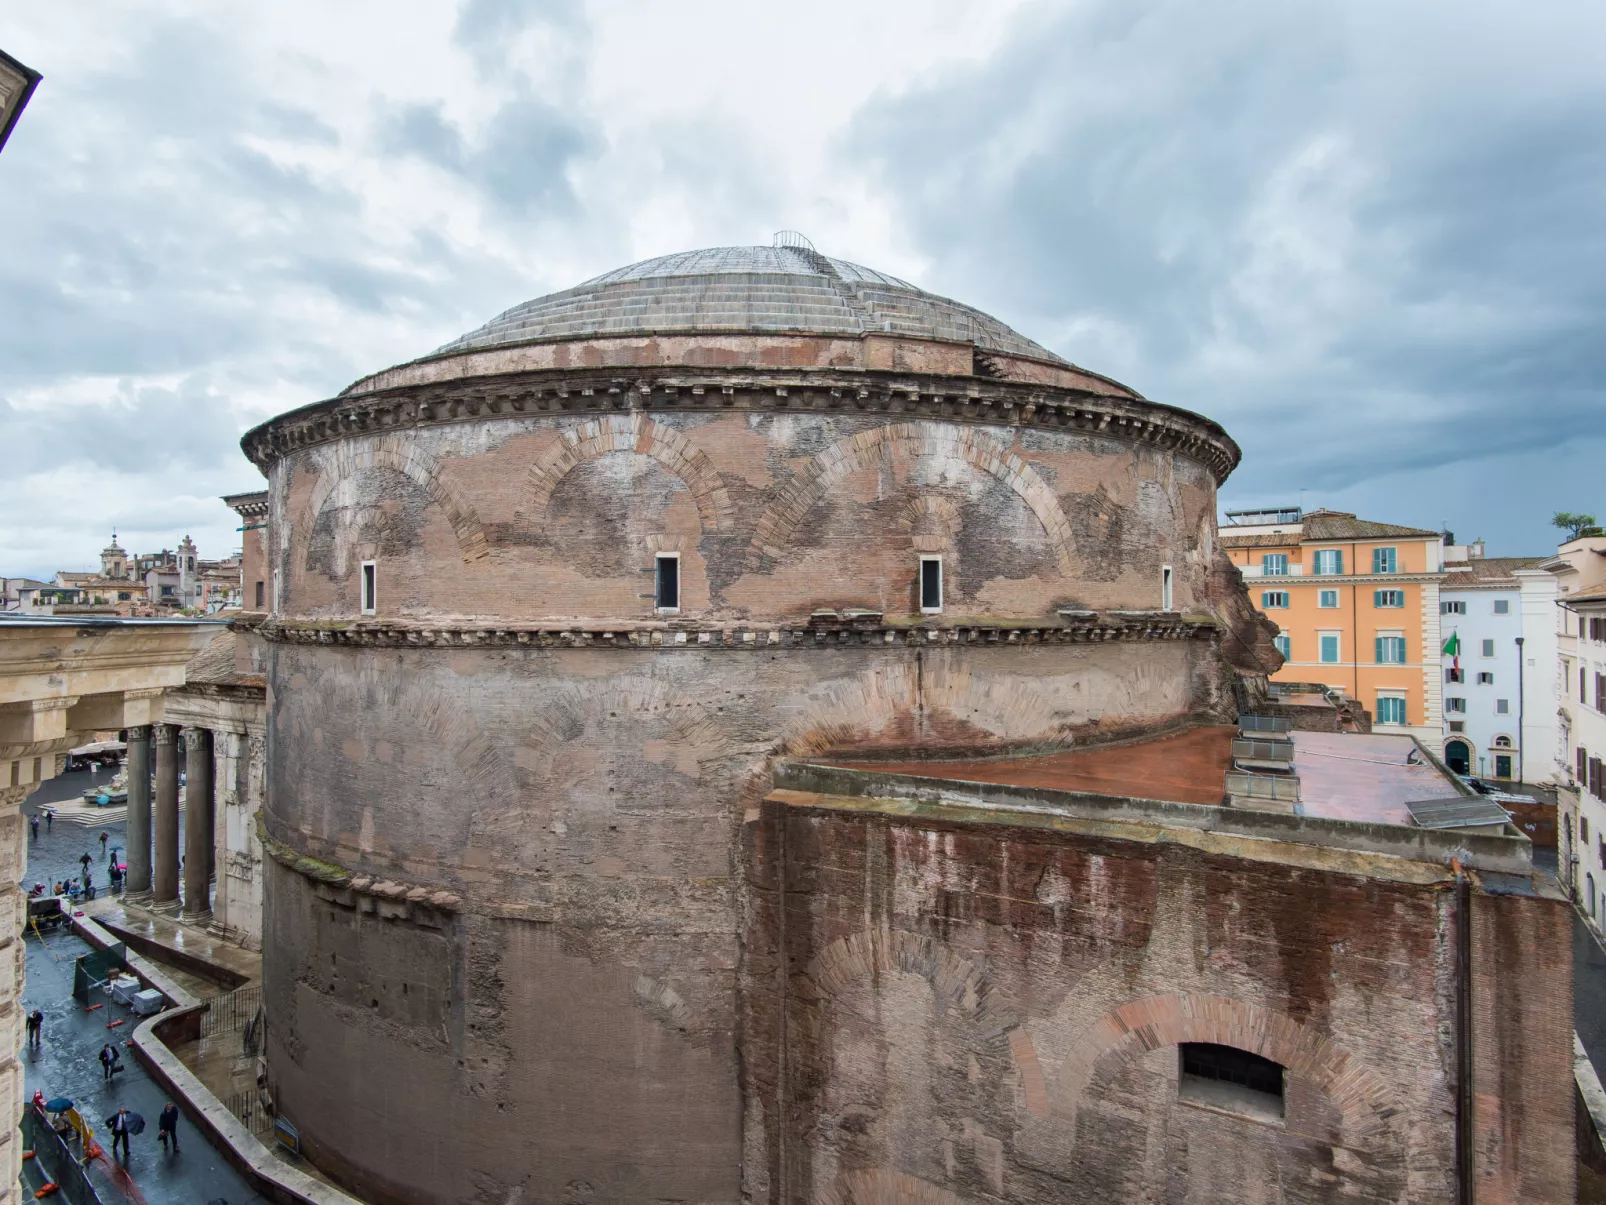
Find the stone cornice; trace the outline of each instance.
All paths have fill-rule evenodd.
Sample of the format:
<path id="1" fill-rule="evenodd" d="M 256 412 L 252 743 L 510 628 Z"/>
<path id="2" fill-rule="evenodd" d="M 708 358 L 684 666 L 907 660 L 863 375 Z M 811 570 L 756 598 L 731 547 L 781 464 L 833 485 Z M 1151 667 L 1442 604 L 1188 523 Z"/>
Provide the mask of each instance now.
<path id="1" fill-rule="evenodd" d="M 940 421 L 1029 428 L 1058 428 L 1161 447 L 1186 455 L 1209 468 L 1220 483 L 1240 461 L 1240 449 L 1218 424 L 1178 408 L 1064 388 L 975 377 L 948 378 L 869 370 L 740 370 L 638 370 L 622 376 L 617 369 L 513 374 L 411 386 L 324 401 L 291 411 L 249 431 L 241 440 L 244 453 L 263 471 L 290 452 L 356 435 L 375 434 L 430 425 L 530 415 L 588 414 L 628 411 L 695 411 L 858 412 Z"/>
<path id="2" fill-rule="evenodd" d="M 1217 638 L 1219 630 L 1212 619 L 1157 615 L 1152 616 L 1107 614 L 1076 622 L 1023 626 L 1015 624 L 924 624 L 910 626 L 806 623 L 750 625 L 545 625 L 387 622 L 370 620 L 349 622 L 270 620 L 256 630 L 263 639 L 284 644 L 388 648 L 570 648 L 688 650 L 818 649 L 852 645 L 925 647 L 955 645 L 1010 645 L 1192 640 Z"/>

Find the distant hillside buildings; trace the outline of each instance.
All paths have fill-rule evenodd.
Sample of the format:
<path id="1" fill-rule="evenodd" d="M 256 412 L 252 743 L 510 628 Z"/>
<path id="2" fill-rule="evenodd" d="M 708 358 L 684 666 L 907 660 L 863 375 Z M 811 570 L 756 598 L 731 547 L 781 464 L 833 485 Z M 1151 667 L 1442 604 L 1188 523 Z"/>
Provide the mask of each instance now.
<path id="1" fill-rule="evenodd" d="M 0 578 L 0 609 L 37 615 L 93 613 L 149 616 L 180 611 L 205 614 L 241 605 L 241 555 L 237 553 L 223 560 L 204 560 L 187 534 L 176 549 L 132 556 L 119 545 L 115 533 L 110 544 L 102 550 L 99 571 L 59 570 L 49 582 L 22 577 Z"/>

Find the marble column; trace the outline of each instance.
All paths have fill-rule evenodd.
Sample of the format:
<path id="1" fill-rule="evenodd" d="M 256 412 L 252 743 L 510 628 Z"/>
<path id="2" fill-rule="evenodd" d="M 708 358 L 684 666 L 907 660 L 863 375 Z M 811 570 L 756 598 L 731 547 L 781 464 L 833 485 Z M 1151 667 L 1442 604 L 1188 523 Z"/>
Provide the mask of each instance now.
<path id="1" fill-rule="evenodd" d="M 186 768 L 184 827 L 183 916 L 187 919 L 203 921 L 210 915 L 210 852 L 214 795 L 213 733 L 209 729 L 192 727 L 185 730 Z"/>
<path id="2" fill-rule="evenodd" d="M 179 729 L 176 725 L 162 723 L 154 725 L 155 761 L 155 790 L 153 804 L 153 838 L 152 877 L 153 902 L 158 907 L 174 905 L 179 899 L 178 800 L 178 768 L 176 740 Z"/>
<path id="3" fill-rule="evenodd" d="M 127 731 L 128 756 L 126 772 L 128 796 L 127 831 L 127 876 L 125 891 L 129 897 L 149 897 L 152 879 L 151 848 L 151 726 L 130 727 Z"/>

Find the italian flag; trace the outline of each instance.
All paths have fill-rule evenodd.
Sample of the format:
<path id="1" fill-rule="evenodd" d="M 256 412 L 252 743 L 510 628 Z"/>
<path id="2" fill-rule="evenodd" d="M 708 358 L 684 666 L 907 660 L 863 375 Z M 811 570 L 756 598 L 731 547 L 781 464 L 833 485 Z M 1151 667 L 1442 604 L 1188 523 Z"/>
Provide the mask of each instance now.
<path id="1" fill-rule="evenodd" d="M 1452 658 L 1452 668 L 1459 671 L 1459 655 L 1461 647 L 1458 634 L 1453 632 L 1450 638 L 1445 642 L 1441 651 L 1444 655 Z"/>

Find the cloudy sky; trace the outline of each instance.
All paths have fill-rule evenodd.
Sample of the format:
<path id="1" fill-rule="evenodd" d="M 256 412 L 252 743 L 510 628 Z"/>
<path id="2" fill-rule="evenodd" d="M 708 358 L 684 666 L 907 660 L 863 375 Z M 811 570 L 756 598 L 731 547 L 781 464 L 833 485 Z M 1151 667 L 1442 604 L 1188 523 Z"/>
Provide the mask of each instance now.
<path id="1" fill-rule="evenodd" d="M 262 484 L 236 445 L 241 431 L 277 411 L 330 396 L 358 375 L 426 352 L 506 307 L 630 261 L 695 246 L 767 242 L 779 228 L 803 230 L 824 252 L 880 268 L 986 309 L 1069 358 L 1223 422 L 1246 450 L 1223 506 L 1301 501 L 1489 539 L 1491 554 L 1545 551 L 1553 510 L 1606 510 L 1606 3 L 1125 0 L 815 0 L 806 6 L 705 1 L 277 0 L 267 5 L 87 1 L 4 7 L 0 46 L 45 77 L 0 159 L 0 575 L 92 566 L 111 528 L 142 551 L 192 533 L 208 556 L 234 549 L 237 522 L 216 497 Z"/>

